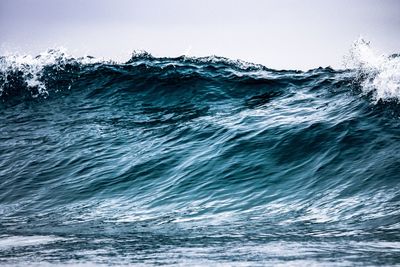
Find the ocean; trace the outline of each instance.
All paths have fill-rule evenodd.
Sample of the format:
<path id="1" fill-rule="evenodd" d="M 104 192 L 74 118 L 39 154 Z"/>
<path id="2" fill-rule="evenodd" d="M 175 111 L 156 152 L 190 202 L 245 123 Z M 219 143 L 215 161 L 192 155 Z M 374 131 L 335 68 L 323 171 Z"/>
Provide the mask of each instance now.
<path id="1" fill-rule="evenodd" d="M 400 259 L 400 55 L 378 55 L 362 40 L 352 46 L 343 69 L 321 68 L 304 71 L 271 69 L 261 65 L 219 57 L 155 57 L 145 52 L 135 52 L 127 62 L 117 62 L 89 57 L 73 57 L 59 49 L 49 50 L 37 56 L 21 55 L 0 56 L 0 265 L 5 266 L 101 265 L 244 266 L 399 266 Z"/>

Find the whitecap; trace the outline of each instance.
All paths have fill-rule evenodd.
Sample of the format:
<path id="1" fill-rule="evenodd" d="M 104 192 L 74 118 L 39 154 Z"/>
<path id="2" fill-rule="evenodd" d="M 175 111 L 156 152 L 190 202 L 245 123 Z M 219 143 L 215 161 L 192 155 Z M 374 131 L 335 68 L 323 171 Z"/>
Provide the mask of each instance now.
<path id="1" fill-rule="evenodd" d="M 373 98 L 377 101 L 382 100 L 400 100 L 400 57 L 397 55 L 390 56 L 385 54 L 380 54 L 371 48 L 370 42 L 365 41 L 363 38 L 360 38 L 354 42 L 347 56 L 345 56 L 344 63 L 346 67 L 354 69 L 356 72 L 357 78 L 361 81 L 361 85 L 363 93 L 368 94 L 372 93 Z"/>

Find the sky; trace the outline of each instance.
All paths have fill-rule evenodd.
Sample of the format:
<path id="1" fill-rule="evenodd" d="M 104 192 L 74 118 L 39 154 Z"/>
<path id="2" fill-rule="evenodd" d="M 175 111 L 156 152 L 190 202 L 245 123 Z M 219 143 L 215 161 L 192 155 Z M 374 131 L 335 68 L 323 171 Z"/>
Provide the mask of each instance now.
<path id="1" fill-rule="evenodd" d="M 388 54 L 400 52 L 400 0 L 241 0 L 65 0 L 0 0 L 0 54 L 17 53 L 35 55 L 50 48 L 64 47 L 75 56 L 90 55 L 107 59 L 128 60 L 133 50 L 145 50 L 156 56 L 177 56 L 181 55 L 198 56 L 217 55 L 262 64 L 270 68 L 283 69 L 299 69 L 303 70 L 323 66 L 342 67 L 343 58 L 353 42 L 361 36 L 370 42 L 378 52 Z"/>

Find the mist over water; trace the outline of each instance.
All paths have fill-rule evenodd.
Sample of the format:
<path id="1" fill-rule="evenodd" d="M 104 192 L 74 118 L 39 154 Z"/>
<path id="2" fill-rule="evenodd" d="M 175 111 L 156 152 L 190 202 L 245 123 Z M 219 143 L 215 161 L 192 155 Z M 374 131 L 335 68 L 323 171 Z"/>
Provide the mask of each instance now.
<path id="1" fill-rule="evenodd" d="M 400 63 L 398 55 L 382 55 L 374 51 L 366 41 L 358 39 L 345 57 L 346 69 L 319 68 L 306 71 L 276 70 L 260 65 L 215 56 L 199 58 L 183 56 L 174 58 L 154 57 L 146 52 L 136 53 L 126 62 L 105 61 L 91 57 L 74 58 L 61 49 L 50 50 L 37 56 L 9 55 L 0 57 L 0 261 L 3 265 L 125 264 L 208 265 L 335 265 L 398 265 L 400 261 L 399 185 L 400 115 Z"/>

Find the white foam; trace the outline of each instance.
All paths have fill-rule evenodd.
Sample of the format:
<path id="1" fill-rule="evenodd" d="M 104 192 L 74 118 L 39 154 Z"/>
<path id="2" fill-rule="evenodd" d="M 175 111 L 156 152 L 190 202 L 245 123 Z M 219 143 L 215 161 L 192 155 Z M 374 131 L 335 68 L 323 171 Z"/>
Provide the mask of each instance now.
<path id="1" fill-rule="evenodd" d="M 33 97 L 41 96 L 46 97 L 48 94 L 45 84 L 41 79 L 44 67 L 53 66 L 58 70 L 62 70 L 67 62 L 74 61 L 83 64 L 91 64 L 101 62 L 101 60 L 86 56 L 76 59 L 67 53 L 66 49 L 61 47 L 56 49 L 50 49 L 45 52 L 41 53 L 37 56 L 14 54 L 9 54 L 0 58 L 0 74 L 4 80 L 4 82 L 0 84 L 0 96 L 3 94 L 4 86 L 8 81 L 8 74 L 16 72 L 21 72 L 23 80 L 25 81 L 26 85 L 31 92 Z"/>
<path id="2" fill-rule="evenodd" d="M 16 247 L 29 246 L 36 246 L 58 241 L 64 239 L 59 237 L 51 236 L 0 236 L 0 250 L 8 249 Z"/>
<path id="3" fill-rule="evenodd" d="M 370 43 L 361 38 L 360 38 L 354 42 L 348 54 L 345 58 L 345 65 L 346 67 L 355 69 L 358 77 L 361 81 L 362 89 L 364 93 L 371 93 L 376 101 L 381 100 L 400 100 L 400 56 L 389 56 L 384 54 L 380 54 L 371 48 Z"/>

